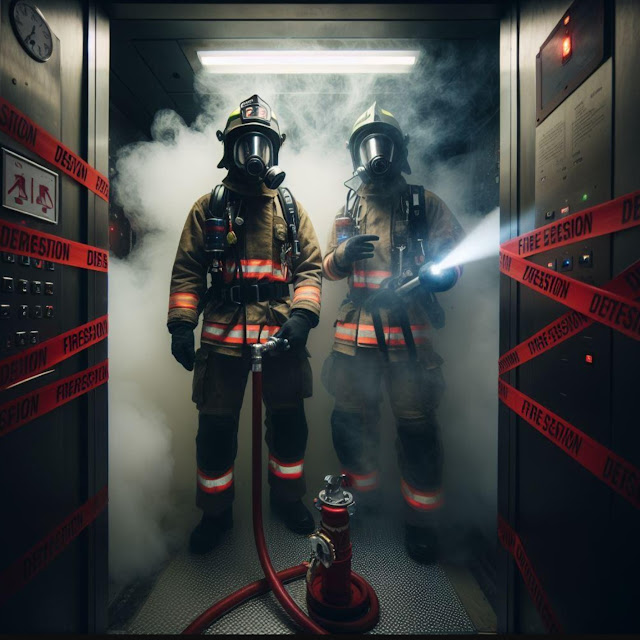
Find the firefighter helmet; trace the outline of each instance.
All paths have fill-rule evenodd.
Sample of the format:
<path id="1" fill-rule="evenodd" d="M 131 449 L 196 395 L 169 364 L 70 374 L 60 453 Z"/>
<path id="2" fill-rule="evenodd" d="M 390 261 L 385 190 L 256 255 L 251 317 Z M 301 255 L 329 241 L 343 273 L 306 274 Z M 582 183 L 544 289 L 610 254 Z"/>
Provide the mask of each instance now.
<path id="1" fill-rule="evenodd" d="M 286 134 L 281 134 L 277 118 L 269 105 L 256 94 L 241 103 L 238 109 L 234 110 L 228 117 L 224 131 L 217 131 L 217 137 L 224 145 L 224 155 L 217 167 L 231 169 L 234 165 L 234 144 L 239 135 L 251 131 L 264 134 L 271 142 L 273 155 L 269 162 L 273 166 L 277 165 L 279 149 L 285 140 Z"/>
<path id="2" fill-rule="evenodd" d="M 366 169 L 367 173 L 373 178 L 389 173 L 412 173 L 407 159 L 409 135 L 404 135 L 400 126 L 393 114 L 381 108 L 375 102 L 356 120 L 347 144 L 351 155 L 354 171 Z"/>

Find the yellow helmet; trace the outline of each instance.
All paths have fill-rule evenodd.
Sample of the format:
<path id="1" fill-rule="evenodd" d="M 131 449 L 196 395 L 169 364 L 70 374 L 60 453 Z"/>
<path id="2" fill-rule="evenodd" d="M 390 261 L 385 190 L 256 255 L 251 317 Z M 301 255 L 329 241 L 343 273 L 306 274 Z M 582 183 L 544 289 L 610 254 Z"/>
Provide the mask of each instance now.
<path id="1" fill-rule="evenodd" d="M 366 168 L 372 173 L 386 173 L 389 169 L 410 174 L 411 170 L 407 158 L 409 136 L 403 134 L 401 127 L 392 113 L 379 107 L 375 101 L 355 122 L 347 145 L 351 155 L 354 171 L 362 170 Z M 376 136 L 387 137 L 390 143 L 386 144 L 384 151 L 390 155 L 385 158 L 384 154 L 374 155 L 382 150 L 380 145 L 367 149 L 368 142 Z M 369 156 L 366 163 L 364 155 Z M 381 171 L 376 171 L 377 166 Z"/>

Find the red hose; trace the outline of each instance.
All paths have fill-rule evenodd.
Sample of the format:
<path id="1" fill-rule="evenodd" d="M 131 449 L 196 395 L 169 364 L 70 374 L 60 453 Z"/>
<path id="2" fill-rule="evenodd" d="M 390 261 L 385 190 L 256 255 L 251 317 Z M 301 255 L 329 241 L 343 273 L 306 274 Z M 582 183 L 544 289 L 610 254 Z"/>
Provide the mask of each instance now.
<path id="1" fill-rule="evenodd" d="M 305 630 L 312 633 L 325 635 L 329 633 L 311 620 L 298 606 L 281 584 L 272 565 L 267 551 L 263 528 L 262 511 L 262 372 L 253 372 L 252 385 L 253 389 L 252 450 L 252 489 L 253 529 L 256 546 L 260 562 L 267 581 L 281 605 L 294 621 Z"/>
<path id="2" fill-rule="evenodd" d="M 252 445 L 252 492 L 253 528 L 256 547 L 265 578 L 249 584 L 216 603 L 194 620 L 181 634 L 188 635 L 199 634 L 217 619 L 238 605 L 255 596 L 260 595 L 272 590 L 281 605 L 293 620 L 306 631 L 317 634 L 328 635 L 328 631 L 319 626 L 307 615 L 299 607 L 284 588 L 282 583 L 305 575 L 308 568 L 307 562 L 276 573 L 270 561 L 264 536 L 262 513 L 262 372 L 253 372 Z M 356 632 L 372 628 L 378 620 L 379 612 L 379 605 L 377 596 L 371 587 L 361 576 L 351 571 L 352 581 L 368 592 L 371 600 L 370 609 L 361 621 L 341 622 L 326 620 L 327 625 L 337 627 L 338 631 Z"/>
<path id="3" fill-rule="evenodd" d="M 219 618 L 235 607 L 249 599 L 269 592 L 270 587 L 266 579 L 263 578 L 245 586 L 221 600 L 215 604 L 199 616 L 187 627 L 182 632 L 183 635 L 199 635 Z M 308 568 L 306 563 L 278 572 L 277 575 L 278 579 L 283 582 L 290 581 L 305 575 Z"/>

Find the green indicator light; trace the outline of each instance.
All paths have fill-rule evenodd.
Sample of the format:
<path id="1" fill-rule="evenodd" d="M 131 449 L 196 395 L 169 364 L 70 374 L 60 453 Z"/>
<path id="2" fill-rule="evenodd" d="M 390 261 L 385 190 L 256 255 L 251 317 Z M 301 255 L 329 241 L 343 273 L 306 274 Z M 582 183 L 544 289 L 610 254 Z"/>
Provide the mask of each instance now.
<path id="1" fill-rule="evenodd" d="M 586 201 L 588 198 L 588 194 L 586 193 L 582 195 L 582 201 Z"/>

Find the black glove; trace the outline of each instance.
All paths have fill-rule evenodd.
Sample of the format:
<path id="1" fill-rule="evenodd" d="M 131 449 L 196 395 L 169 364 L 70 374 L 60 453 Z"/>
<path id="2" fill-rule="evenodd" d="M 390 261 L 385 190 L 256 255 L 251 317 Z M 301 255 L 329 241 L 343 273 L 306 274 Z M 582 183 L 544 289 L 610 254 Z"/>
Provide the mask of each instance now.
<path id="1" fill-rule="evenodd" d="M 291 350 L 301 350 L 305 347 L 310 329 L 317 325 L 318 321 L 317 315 L 310 311 L 303 309 L 295 309 L 292 313 L 290 317 L 275 335 L 275 337 L 288 340 Z"/>
<path id="2" fill-rule="evenodd" d="M 334 257 L 335 263 L 338 268 L 344 271 L 349 269 L 353 262 L 373 257 L 374 253 L 374 247 L 373 242 L 378 241 L 380 236 L 368 234 L 351 237 L 339 245 L 335 252 Z"/>
<path id="3" fill-rule="evenodd" d="M 193 371 L 195 359 L 194 340 L 194 327 L 191 323 L 180 321 L 169 323 L 168 328 L 172 336 L 171 351 L 176 360 L 188 371 Z"/>
<path id="4" fill-rule="evenodd" d="M 435 263 L 431 262 L 422 266 L 419 271 L 418 276 L 422 287 L 429 292 L 441 292 L 446 291 L 454 286 L 457 281 L 459 274 L 458 268 L 454 267 L 441 270 L 433 267 Z"/>

